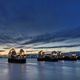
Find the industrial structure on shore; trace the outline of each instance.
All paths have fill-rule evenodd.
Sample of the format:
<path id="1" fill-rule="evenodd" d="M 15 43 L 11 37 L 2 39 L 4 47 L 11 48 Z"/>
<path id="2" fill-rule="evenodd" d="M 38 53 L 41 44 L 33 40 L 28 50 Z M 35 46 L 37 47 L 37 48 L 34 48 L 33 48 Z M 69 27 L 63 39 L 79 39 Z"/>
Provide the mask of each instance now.
<path id="1" fill-rule="evenodd" d="M 64 60 L 73 61 L 80 60 L 80 55 L 77 55 L 76 52 L 68 53 L 64 53 L 60 51 L 51 51 L 51 53 L 46 52 L 42 50 L 40 51 L 39 51 L 37 55 L 35 56 L 37 57 L 33 56 L 32 57 L 38 58 L 36 59 L 39 61 L 55 61 Z M 18 53 L 15 51 L 16 50 L 12 48 L 9 52 L 8 55 L 8 62 L 11 63 L 26 63 L 26 58 L 29 58 L 29 54 L 25 54 L 24 50 L 22 49 L 20 49 Z"/>
<path id="2" fill-rule="evenodd" d="M 12 48 L 9 52 L 8 55 L 8 62 L 11 63 L 26 63 L 26 56 L 23 49 L 20 49 L 19 53 L 16 53 L 15 49 Z"/>
<path id="3" fill-rule="evenodd" d="M 60 51 L 52 51 L 51 54 L 47 54 L 47 52 L 45 55 L 45 52 L 41 50 L 38 54 L 38 56 L 37 60 L 40 61 L 52 61 L 65 60 L 71 61 L 80 60 L 80 55 L 75 54 L 77 53 L 73 53 L 67 54 L 68 53 L 63 53 Z"/>

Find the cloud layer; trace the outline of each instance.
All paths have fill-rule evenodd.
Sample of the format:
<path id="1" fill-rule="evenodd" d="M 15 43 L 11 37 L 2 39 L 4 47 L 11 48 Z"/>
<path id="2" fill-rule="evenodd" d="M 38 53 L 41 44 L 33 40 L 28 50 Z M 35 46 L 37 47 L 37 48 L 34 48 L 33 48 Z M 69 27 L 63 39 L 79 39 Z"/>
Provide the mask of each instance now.
<path id="1" fill-rule="evenodd" d="M 56 48 L 67 47 L 67 48 L 74 47 L 78 47 L 80 46 L 79 41 L 80 43 L 80 4 L 79 6 L 80 1 L 72 0 L 74 1 L 69 0 L 65 1 L 61 0 L 27 0 L 1 0 L 0 3 L 0 45 L 2 46 L 6 45 L 8 47 L 52 47 Z"/>

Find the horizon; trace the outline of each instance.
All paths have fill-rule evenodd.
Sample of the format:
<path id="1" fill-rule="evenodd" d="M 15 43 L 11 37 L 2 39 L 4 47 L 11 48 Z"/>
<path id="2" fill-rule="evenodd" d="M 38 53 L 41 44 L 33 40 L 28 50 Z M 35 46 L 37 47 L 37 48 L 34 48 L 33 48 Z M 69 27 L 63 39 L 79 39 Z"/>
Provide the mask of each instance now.
<path id="1" fill-rule="evenodd" d="M 60 48 L 55 49 L 57 48 L 23 48 L 23 49 L 26 55 L 27 54 L 38 54 L 38 52 L 42 50 L 46 52 L 46 54 L 49 54 L 53 51 L 61 51 L 63 53 L 78 52 L 80 52 L 80 50 L 75 50 L 77 49 L 74 50 L 72 49 Z M 10 50 L 11 49 L 0 49 L 0 56 L 8 55 L 8 54 Z M 19 53 L 19 50 L 22 48 L 14 48 L 17 53 Z"/>

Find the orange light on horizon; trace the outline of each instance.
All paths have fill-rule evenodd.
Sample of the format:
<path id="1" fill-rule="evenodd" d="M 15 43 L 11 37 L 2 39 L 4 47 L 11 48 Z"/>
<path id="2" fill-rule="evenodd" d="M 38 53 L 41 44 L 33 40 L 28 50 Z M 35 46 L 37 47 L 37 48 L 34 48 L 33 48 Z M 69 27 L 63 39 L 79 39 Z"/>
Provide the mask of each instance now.
<path id="1" fill-rule="evenodd" d="M 51 48 L 45 49 L 46 48 L 42 49 L 44 48 L 40 49 L 36 49 L 30 48 L 28 49 L 24 49 L 26 55 L 27 54 L 38 54 L 39 51 L 42 50 L 46 52 L 56 51 L 69 52 L 73 52 L 80 51 L 80 50 L 72 48 L 53 48 L 49 49 Z M 5 50 L 0 52 L 0 55 L 8 55 L 8 54 L 10 50 L 11 49 L 5 49 Z M 19 48 L 15 48 L 16 52 L 18 53 L 20 49 Z"/>

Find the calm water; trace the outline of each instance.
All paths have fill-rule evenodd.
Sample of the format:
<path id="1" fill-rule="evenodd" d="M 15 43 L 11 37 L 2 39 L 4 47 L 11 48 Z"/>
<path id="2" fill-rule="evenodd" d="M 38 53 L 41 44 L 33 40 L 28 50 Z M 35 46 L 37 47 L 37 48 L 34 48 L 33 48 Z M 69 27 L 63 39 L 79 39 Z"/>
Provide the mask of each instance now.
<path id="1" fill-rule="evenodd" d="M 28 59 L 26 64 L 9 64 L 7 61 L 7 59 L 0 59 L 0 80 L 80 80 L 80 61 L 70 61 L 72 62 L 68 61 L 63 62 L 59 61 L 61 62 L 37 62 L 36 59 Z"/>

